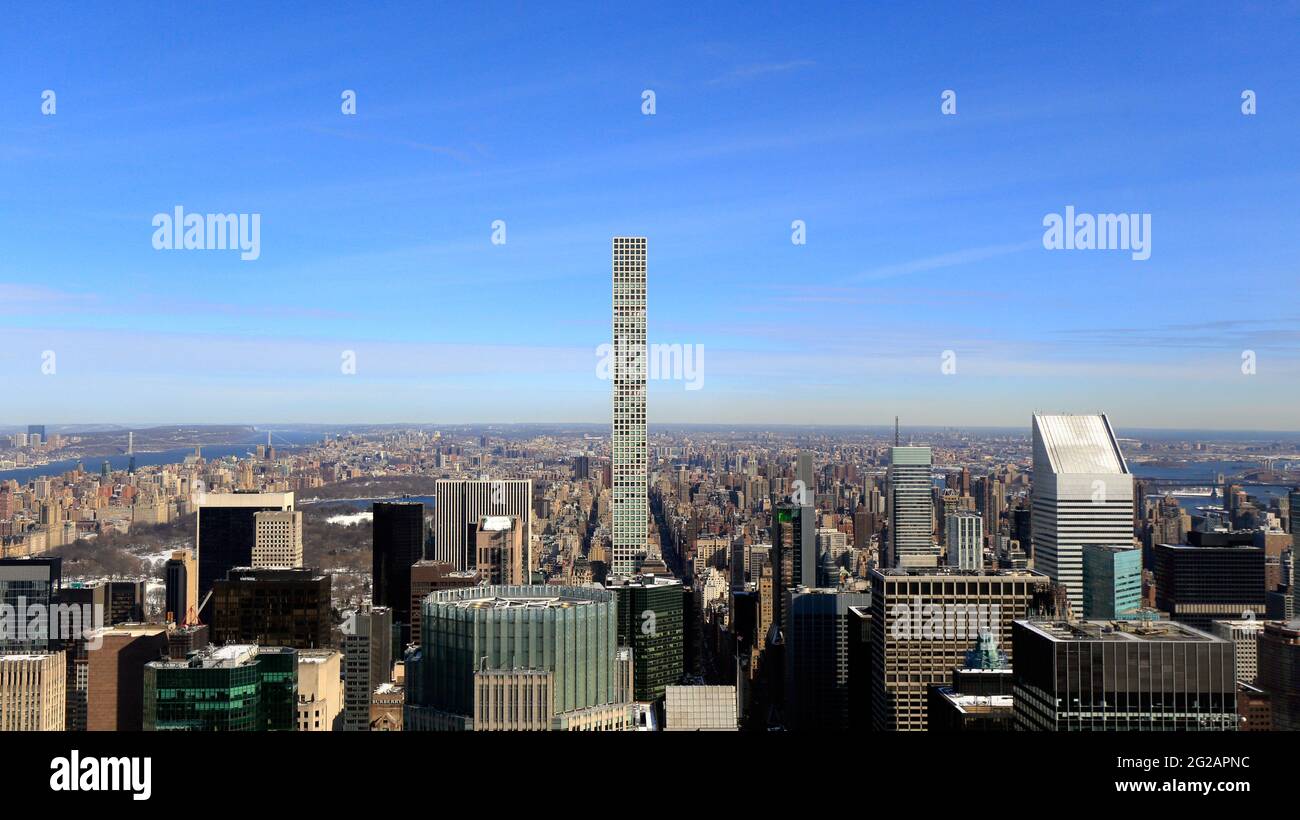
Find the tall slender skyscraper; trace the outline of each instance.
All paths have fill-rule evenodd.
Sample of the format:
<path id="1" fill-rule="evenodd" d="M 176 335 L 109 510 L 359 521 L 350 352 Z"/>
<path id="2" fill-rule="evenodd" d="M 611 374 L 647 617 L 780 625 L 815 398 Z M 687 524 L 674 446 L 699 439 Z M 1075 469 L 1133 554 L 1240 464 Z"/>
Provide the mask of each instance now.
<path id="1" fill-rule="evenodd" d="M 1088 544 L 1130 547 L 1133 543 L 1133 478 L 1126 464 L 1108 419 L 1104 414 L 1092 415 L 1034 415 L 1032 421 L 1033 456 L 1032 503 L 1032 528 L 1035 568 L 1066 588 L 1072 612 L 1078 617 L 1084 612 L 1083 547 Z"/>
<path id="2" fill-rule="evenodd" d="M 939 550 L 933 539 L 933 500 L 931 475 L 932 455 L 931 448 L 924 446 L 893 446 L 891 450 L 891 460 L 888 472 L 889 494 L 889 553 L 887 566 L 891 568 L 932 568 L 938 565 Z"/>
<path id="3" fill-rule="evenodd" d="M 648 349 L 647 338 L 646 282 L 647 278 L 646 237 L 613 237 L 613 323 L 612 502 L 612 573 L 631 575 L 646 552 L 648 507 L 646 406 Z"/>

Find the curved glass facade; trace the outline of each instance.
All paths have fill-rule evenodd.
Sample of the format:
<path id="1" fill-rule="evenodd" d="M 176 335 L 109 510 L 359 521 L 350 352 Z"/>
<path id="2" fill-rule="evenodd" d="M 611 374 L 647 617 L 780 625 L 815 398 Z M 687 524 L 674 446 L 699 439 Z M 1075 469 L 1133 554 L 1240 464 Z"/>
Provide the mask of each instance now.
<path id="1" fill-rule="evenodd" d="M 612 595 L 598 588 L 541 586 L 485 586 L 433 592 L 423 603 L 421 634 L 423 685 L 420 689 L 421 706 L 463 715 L 473 714 L 475 671 L 540 669 L 554 675 L 554 707 L 557 714 L 607 704 L 615 700 L 614 660 L 617 643 L 617 618 Z"/>

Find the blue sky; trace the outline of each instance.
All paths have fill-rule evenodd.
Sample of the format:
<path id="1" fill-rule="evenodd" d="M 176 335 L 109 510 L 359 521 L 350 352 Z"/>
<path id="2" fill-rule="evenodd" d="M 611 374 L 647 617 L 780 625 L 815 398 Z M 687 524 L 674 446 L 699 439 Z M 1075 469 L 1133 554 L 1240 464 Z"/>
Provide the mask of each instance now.
<path id="1" fill-rule="evenodd" d="M 609 384 L 596 378 L 596 347 L 610 338 L 610 236 L 623 233 L 649 236 L 649 340 L 704 346 L 704 389 L 667 381 L 651 384 L 650 421 L 879 424 L 1026 425 L 1031 411 L 1108 411 L 1119 427 L 1300 429 L 1300 230 L 1300 5 L 1263 3 L 1227 11 L 1218 3 L 834 4 L 368 4 L 346 7 L 226 3 L 10 10 L 0 49 L 0 423 L 601 421 L 609 416 Z M 1045 251 L 1042 219 L 1070 205 L 1082 212 L 1151 213 L 1152 258 L 1135 262 L 1126 251 Z M 188 212 L 261 214 L 261 258 L 242 262 L 237 251 L 155 251 L 151 219 L 180 205 Z M 1242 90 L 1257 93 L 1258 114 L 1241 114 Z M 940 113 L 943 90 L 957 92 L 957 115 Z M 340 112 L 343 90 L 356 90 L 357 115 Z M 341 374 L 342 351 L 356 351 L 357 374 Z M 806 221 L 807 244 L 791 244 L 794 219 Z M 41 114 L 43 90 L 56 91 L 56 114 Z M 641 114 L 643 90 L 656 92 L 656 114 Z M 490 242 L 496 219 L 507 224 L 505 245 Z M 956 352 L 956 373 L 941 373 L 942 353 Z M 1255 351 L 1256 373 L 1242 374 L 1244 350 Z M 55 373 L 42 374 L 42 352 L 55 351 Z"/>

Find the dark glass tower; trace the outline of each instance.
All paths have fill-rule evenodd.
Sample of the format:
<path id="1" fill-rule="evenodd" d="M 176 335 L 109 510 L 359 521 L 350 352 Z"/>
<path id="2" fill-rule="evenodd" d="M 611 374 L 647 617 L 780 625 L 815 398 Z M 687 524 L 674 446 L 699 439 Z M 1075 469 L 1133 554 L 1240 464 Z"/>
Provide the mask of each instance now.
<path id="1" fill-rule="evenodd" d="M 411 566 L 423 558 L 424 534 L 424 504 L 417 502 L 375 502 L 372 506 L 373 605 L 392 609 L 394 622 L 409 626 L 411 619 Z"/>
<path id="2" fill-rule="evenodd" d="M 632 577 L 618 576 L 607 581 L 606 588 L 614 594 L 617 608 L 618 634 L 619 644 L 632 648 L 634 700 L 644 702 L 662 700 L 667 686 L 679 684 L 684 672 L 684 595 L 682 583 L 673 579 L 645 575 Z"/>
<path id="3" fill-rule="evenodd" d="M 262 511 L 284 511 L 293 509 L 293 493 L 235 493 L 210 495 L 209 500 L 201 505 L 198 514 L 198 526 L 199 598 L 203 599 L 217 580 L 225 578 L 231 568 L 251 566 L 256 537 L 256 513 Z"/>

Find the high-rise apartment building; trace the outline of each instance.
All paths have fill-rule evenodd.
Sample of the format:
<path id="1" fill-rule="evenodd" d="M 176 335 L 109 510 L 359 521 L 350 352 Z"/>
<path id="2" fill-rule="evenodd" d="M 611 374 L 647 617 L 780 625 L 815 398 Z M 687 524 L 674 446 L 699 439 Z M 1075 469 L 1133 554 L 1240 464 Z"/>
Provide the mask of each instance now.
<path id="1" fill-rule="evenodd" d="M 255 514 L 255 540 L 251 566 L 255 568 L 295 568 L 303 566 L 302 511 L 260 511 Z"/>
<path id="2" fill-rule="evenodd" d="M 624 575 L 634 574 L 647 549 L 648 515 L 647 390 L 648 363 L 647 328 L 647 270 L 646 237 L 620 237 L 613 238 L 613 364 L 611 371 L 613 386 L 612 426 L 612 573 Z"/>
<path id="3" fill-rule="evenodd" d="M 929 446 L 895 446 L 891 448 L 887 480 L 888 484 L 889 546 L 886 566 L 906 569 L 938 567 L 939 550 L 933 539 L 934 528 L 932 482 L 931 478 L 932 452 Z"/>
<path id="4" fill-rule="evenodd" d="M 256 540 L 256 514 L 261 511 L 292 511 L 294 507 L 294 494 L 290 492 L 283 493 L 237 492 L 233 493 L 211 493 L 202 497 L 198 507 L 196 549 L 199 565 L 199 596 L 205 596 L 217 580 L 225 578 L 228 571 L 236 567 L 251 567 Z"/>
<path id="5" fill-rule="evenodd" d="M 531 573 L 532 507 L 532 481 L 524 479 L 483 480 L 441 479 L 436 482 L 433 518 L 433 542 L 428 559 L 450 564 L 457 571 L 473 570 L 477 562 L 468 538 L 469 527 L 476 524 L 485 516 L 510 516 L 520 519 L 523 533 L 526 571 Z"/>
<path id="6" fill-rule="evenodd" d="M 1016 621 L 1013 627 L 1014 709 L 1017 729 L 1028 731 L 1231 731 L 1238 723 L 1232 643 L 1172 621 Z"/>
<path id="7" fill-rule="evenodd" d="M 984 517 L 972 510 L 959 510 L 945 515 L 945 543 L 948 553 L 948 566 L 965 570 L 983 570 Z"/>
<path id="8" fill-rule="evenodd" d="M 1083 546 L 1089 544 L 1121 546 L 1134 544 L 1133 478 L 1127 466 L 1108 418 L 1103 415 L 1034 415 L 1032 421 L 1033 462 L 1032 497 L 1032 528 L 1034 567 L 1065 588 L 1072 612 L 1078 617 L 1083 611 Z"/>

